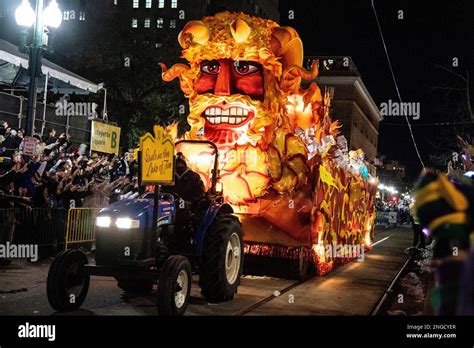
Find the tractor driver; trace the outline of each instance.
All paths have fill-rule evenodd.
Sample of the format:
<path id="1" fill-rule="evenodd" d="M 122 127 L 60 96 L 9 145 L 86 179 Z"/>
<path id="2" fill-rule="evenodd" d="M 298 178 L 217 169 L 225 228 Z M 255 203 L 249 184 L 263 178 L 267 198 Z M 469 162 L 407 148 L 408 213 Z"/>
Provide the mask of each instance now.
<path id="1" fill-rule="evenodd" d="M 205 187 L 203 182 L 199 174 L 190 169 L 187 165 L 184 155 L 179 151 L 176 156 L 175 163 L 175 185 L 171 187 L 167 187 L 167 191 L 170 191 L 175 193 L 185 201 L 191 202 L 193 204 L 198 202 L 205 197 Z"/>

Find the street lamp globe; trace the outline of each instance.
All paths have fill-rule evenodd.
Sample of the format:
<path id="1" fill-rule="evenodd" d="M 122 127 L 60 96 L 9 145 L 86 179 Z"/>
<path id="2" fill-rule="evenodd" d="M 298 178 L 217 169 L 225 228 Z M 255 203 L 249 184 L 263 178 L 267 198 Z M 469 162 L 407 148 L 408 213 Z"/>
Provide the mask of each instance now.
<path id="1" fill-rule="evenodd" d="M 15 14 L 15 18 L 18 25 L 26 27 L 30 27 L 33 25 L 35 18 L 35 13 L 30 4 L 28 0 L 22 0 L 22 2 L 20 6 L 16 9 Z"/>
<path id="2" fill-rule="evenodd" d="M 44 19 L 44 24 L 49 27 L 58 28 L 60 25 L 62 21 L 62 13 L 58 6 L 56 0 L 51 0 L 51 1 L 48 6 L 44 11 L 43 13 Z"/>

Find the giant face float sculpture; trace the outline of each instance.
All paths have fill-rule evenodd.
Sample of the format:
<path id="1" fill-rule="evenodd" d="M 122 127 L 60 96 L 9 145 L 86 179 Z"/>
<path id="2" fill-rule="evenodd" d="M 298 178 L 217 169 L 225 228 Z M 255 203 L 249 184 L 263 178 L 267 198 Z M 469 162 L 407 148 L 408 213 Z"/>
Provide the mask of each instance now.
<path id="1" fill-rule="evenodd" d="M 326 246 L 335 243 L 342 245 L 370 244 L 370 235 L 374 224 L 373 201 L 376 187 L 369 183 L 361 152 L 353 152 L 351 157 L 336 140 L 339 125 L 329 117 L 330 92 L 323 95 L 314 81 L 305 91 L 301 86 L 302 79 L 313 80 L 318 74 L 317 61 L 313 62 L 310 70 L 303 69 L 303 45 L 296 31 L 289 27 L 281 27 L 275 22 L 238 13 L 223 12 L 202 20 L 188 22 L 180 34 L 178 40 L 183 49 L 182 56 L 189 64 L 176 64 L 169 69 L 162 64 L 164 81 L 179 78 L 181 89 L 189 99 L 190 113 L 187 120 L 192 129 L 184 135 L 186 139 L 203 139 L 212 141 L 218 146 L 220 154 L 220 176 L 226 200 L 233 205 L 244 225 L 247 253 L 290 258 L 299 258 L 311 256 L 321 274 L 331 269 L 336 261 L 333 254 L 328 254 Z M 187 156 L 189 164 L 209 184 L 210 161 L 206 159 L 206 148 L 197 153 L 195 148 Z"/>

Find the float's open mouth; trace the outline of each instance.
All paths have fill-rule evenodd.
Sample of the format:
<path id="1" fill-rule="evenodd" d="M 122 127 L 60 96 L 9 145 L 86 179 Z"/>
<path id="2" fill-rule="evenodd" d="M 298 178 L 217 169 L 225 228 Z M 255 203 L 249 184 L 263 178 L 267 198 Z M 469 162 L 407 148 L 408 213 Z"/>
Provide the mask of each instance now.
<path id="1" fill-rule="evenodd" d="M 205 117 L 210 125 L 217 125 L 224 124 L 234 126 L 240 126 L 253 117 L 254 111 L 248 108 L 240 106 L 230 105 L 222 106 L 214 105 L 208 107 L 204 112 Z"/>

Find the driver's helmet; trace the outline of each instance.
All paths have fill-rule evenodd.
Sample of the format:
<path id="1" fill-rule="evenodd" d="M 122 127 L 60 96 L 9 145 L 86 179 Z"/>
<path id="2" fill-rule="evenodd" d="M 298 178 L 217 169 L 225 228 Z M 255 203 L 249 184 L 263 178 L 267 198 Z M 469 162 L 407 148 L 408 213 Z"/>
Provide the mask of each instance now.
<path id="1" fill-rule="evenodd" d="M 176 165 L 177 166 L 181 165 L 182 166 L 187 167 L 187 164 L 186 159 L 182 152 L 178 152 L 175 157 Z"/>

